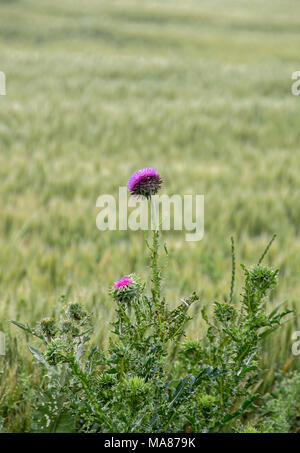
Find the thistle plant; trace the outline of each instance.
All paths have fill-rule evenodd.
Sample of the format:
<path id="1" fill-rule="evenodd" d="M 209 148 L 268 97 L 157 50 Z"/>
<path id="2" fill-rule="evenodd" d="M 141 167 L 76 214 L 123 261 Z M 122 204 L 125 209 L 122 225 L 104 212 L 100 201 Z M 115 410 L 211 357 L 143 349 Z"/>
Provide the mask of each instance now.
<path id="1" fill-rule="evenodd" d="M 269 248 L 269 244 L 256 265 L 250 268 L 243 266 L 244 282 L 240 303 L 234 304 L 235 268 L 235 258 L 234 243 L 232 239 L 232 278 L 228 299 L 224 302 L 214 301 L 212 317 L 207 313 L 203 301 L 201 313 L 207 327 L 199 339 L 185 339 L 185 328 L 189 318 L 190 305 L 201 302 L 196 292 L 182 299 L 176 308 L 170 309 L 161 291 L 162 273 L 159 258 L 160 231 L 154 228 L 152 243 L 148 245 L 152 275 L 149 279 L 150 288 L 135 274 L 126 275 L 115 282 L 108 291 L 115 304 L 115 317 L 112 323 L 112 332 L 107 349 L 91 343 L 92 326 L 91 317 L 79 303 L 70 303 L 60 309 L 57 318 L 46 318 L 36 327 L 30 327 L 13 320 L 17 326 L 37 337 L 41 344 L 41 349 L 28 347 L 45 372 L 43 384 L 35 397 L 32 416 L 32 430 L 44 431 L 119 432 L 210 432 L 229 430 L 234 420 L 239 420 L 252 407 L 258 396 L 255 389 L 262 372 L 260 365 L 260 345 L 263 338 L 279 328 L 291 310 L 278 311 L 280 304 L 269 313 L 266 306 L 268 295 L 277 282 L 278 270 L 263 265 L 262 261 Z M 146 197 L 151 204 L 152 195 L 160 189 L 162 180 L 156 170 L 148 168 L 136 172 L 129 180 L 128 189 L 133 195 Z"/>

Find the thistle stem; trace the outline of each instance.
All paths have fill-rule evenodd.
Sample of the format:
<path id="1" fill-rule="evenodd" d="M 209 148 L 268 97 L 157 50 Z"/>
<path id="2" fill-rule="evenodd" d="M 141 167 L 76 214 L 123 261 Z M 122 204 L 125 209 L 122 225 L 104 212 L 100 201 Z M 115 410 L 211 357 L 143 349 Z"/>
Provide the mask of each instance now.
<path id="1" fill-rule="evenodd" d="M 152 228 L 155 230 L 153 231 L 158 231 L 159 227 L 158 229 L 157 214 L 156 207 L 153 196 L 152 197 L 152 193 L 150 196 L 151 212 L 151 218 Z"/>
<path id="2" fill-rule="evenodd" d="M 154 225 L 152 246 L 151 249 L 151 258 L 152 280 L 152 288 L 151 290 L 152 294 L 152 298 L 155 309 L 156 314 L 160 328 L 161 333 L 162 331 L 161 317 L 160 296 L 160 288 L 161 278 L 159 265 L 158 261 L 159 247 L 159 229 L 157 223 L 157 219 L 155 206 L 154 201 L 151 194 L 150 199 L 150 203 L 152 218 L 152 224 Z"/>

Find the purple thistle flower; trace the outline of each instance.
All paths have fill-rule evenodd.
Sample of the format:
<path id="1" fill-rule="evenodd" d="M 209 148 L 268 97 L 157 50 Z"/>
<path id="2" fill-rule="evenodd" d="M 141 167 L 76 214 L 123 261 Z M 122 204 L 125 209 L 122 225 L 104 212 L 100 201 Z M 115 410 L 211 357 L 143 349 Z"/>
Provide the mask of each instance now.
<path id="1" fill-rule="evenodd" d="M 114 283 L 114 288 L 118 289 L 119 288 L 126 286 L 128 286 L 133 283 L 133 280 L 128 276 L 123 276 L 123 277 Z"/>
<path id="2" fill-rule="evenodd" d="M 160 190 L 162 182 L 163 182 L 158 173 L 154 168 L 145 168 L 136 172 L 129 178 L 127 186 L 129 191 L 132 195 L 139 196 L 143 196 L 150 199 L 150 196 L 156 194 Z"/>
<path id="3" fill-rule="evenodd" d="M 143 287 L 140 282 L 139 278 L 134 274 L 131 274 L 124 276 L 120 279 L 114 283 L 110 290 L 110 294 L 114 299 L 116 301 L 120 303 L 130 303 L 138 299 L 143 289 Z"/>

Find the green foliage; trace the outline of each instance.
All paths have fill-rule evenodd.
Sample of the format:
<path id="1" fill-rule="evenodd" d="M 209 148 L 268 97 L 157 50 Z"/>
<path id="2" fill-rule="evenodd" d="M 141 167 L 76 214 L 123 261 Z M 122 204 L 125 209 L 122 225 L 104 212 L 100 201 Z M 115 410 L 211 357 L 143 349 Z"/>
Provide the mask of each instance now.
<path id="1" fill-rule="evenodd" d="M 43 386 L 34 395 L 31 430 L 46 432 L 80 431 L 89 432 L 180 432 L 187 430 L 194 432 L 212 432 L 226 430 L 233 420 L 240 419 L 251 408 L 258 397 L 254 389 L 261 371 L 259 365 L 260 349 L 259 344 L 264 335 L 281 325 L 281 320 L 292 311 L 266 313 L 265 299 L 276 283 L 278 271 L 259 264 L 249 269 L 243 266 L 245 280 L 240 307 L 224 302 L 215 302 L 211 321 L 204 308 L 200 311 L 208 327 L 201 339 L 182 340 L 190 306 L 199 302 L 199 296 L 195 293 L 181 301 L 177 308 L 169 309 L 161 290 L 162 277 L 159 256 L 159 232 L 154 231 L 152 244 L 149 248 L 152 273 L 151 282 L 151 296 L 147 294 L 146 287 L 137 276 L 131 275 L 130 283 L 120 288 L 113 287 L 110 292 L 116 303 L 116 316 L 108 349 L 101 350 L 90 344 L 91 318 L 79 303 L 71 303 L 60 309 L 58 320 L 50 318 L 43 319 L 36 330 L 14 321 L 14 324 L 39 338 L 42 343 L 42 349 L 28 346 L 35 359 L 45 371 Z M 232 282 L 230 301 L 234 294 Z"/>
<path id="2" fill-rule="evenodd" d="M 263 403 L 260 409 L 260 416 L 259 421 L 257 424 L 259 429 L 263 432 L 279 432 L 283 433 L 290 432 L 300 433 L 300 372 L 294 372 L 280 379 L 271 393 L 265 395 Z"/>

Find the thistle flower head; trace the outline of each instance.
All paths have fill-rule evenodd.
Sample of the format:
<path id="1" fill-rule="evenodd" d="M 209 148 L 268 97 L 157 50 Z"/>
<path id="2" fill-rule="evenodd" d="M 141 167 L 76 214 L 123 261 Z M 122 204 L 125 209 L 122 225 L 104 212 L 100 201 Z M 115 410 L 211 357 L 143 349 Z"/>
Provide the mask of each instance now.
<path id="1" fill-rule="evenodd" d="M 135 274 L 130 274 L 129 276 L 125 276 L 115 282 L 113 286 L 110 291 L 110 295 L 118 302 L 129 302 L 139 296 L 142 290 L 142 286 L 138 278 Z"/>
<path id="2" fill-rule="evenodd" d="M 129 191 L 132 195 L 139 196 L 143 196 L 150 199 L 150 196 L 156 194 L 160 190 L 162 182 L 163 182 L 158 173 L 154 168 L 144 168 L 134 173 L 129 179 L 127 186 Z"/>
<path id="3" fill-rule="evenodd" d="M 125 276 L 123 277 L 114 283 L 114 288 L 119 289 L 117 288 L 121 288 L 125 286 L 128 286 L 133 283 L 133 281 L 129 276 Z"/>

